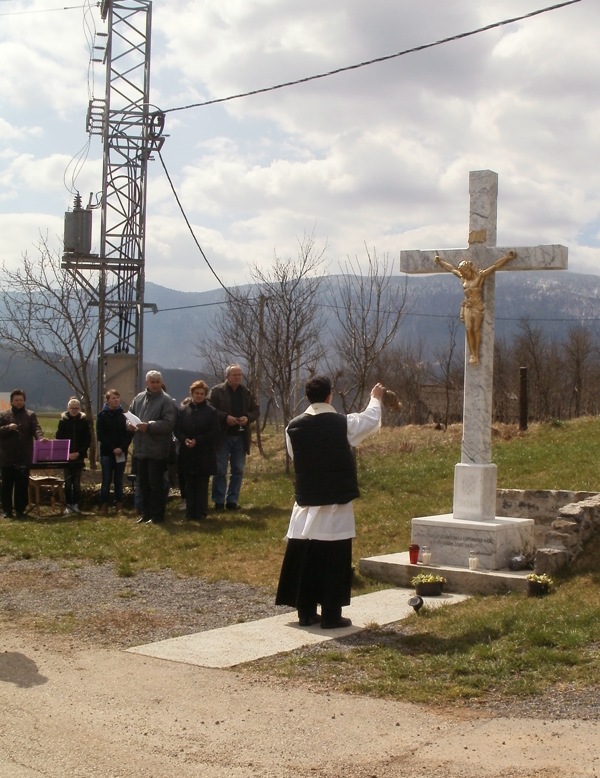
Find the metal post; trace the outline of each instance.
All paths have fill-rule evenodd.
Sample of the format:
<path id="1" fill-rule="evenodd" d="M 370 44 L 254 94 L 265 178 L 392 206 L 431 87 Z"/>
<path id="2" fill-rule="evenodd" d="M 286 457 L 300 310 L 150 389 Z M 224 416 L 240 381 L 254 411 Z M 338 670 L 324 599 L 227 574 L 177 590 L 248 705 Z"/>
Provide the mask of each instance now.
<path id="1" fill-rule="evenodd" d="M 519 426 L 520 430 L 527 430 L 528 426 L 528 367 L 522 366 L 519 371 L 520 375 L 519 400 Z"/>

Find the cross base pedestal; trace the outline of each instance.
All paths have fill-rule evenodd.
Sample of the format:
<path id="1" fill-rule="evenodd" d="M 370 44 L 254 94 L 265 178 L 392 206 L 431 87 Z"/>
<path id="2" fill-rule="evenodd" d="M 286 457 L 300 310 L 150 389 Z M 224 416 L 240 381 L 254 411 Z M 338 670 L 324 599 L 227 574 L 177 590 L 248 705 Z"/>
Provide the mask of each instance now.
<path id="1" fill-rule="evenodd" d="M 412 523 L 411 543 L 429 547 L 431 554 L 431 565 L 445 565 L 468 568 L 470 552 L 477 556 L 477 570 L 498 570 L 508 567 L 509 560 L 518 553 L 531 553 L 533 548 L 534 520 L 508 517 L 497 517 L 486 521 L 455 519 L 451 513 L 442 515 L 413 518 Z"/>
<path id="2" fill-rule="evenodd" d="M 454 478 L 454 490 L 453 513 L 454 518 L 460 520 L 478 520 L 482 521 L 493 520 L 495 516 L 496 501 L 497 467 L 493 464 L 471 464 L 459 463 L 455 465 Z"/>

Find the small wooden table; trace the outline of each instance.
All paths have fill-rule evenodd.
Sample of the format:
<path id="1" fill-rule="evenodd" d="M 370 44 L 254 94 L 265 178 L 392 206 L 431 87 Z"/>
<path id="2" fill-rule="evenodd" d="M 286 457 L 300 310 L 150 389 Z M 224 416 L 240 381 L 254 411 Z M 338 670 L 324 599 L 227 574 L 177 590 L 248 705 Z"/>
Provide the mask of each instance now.
<path id="1" fill-rule="evenodd" d="M 40 506 L 47 504 L 53 509 L 57 503 L 61 506 L 61 514 L 66 506 L 64 490 L 65 481 L 63 477 L 47 474 L 43 474 L 37 475 L 30 472 L 29 479 L 29 504 L 26 512 L 40 516 Z M 41 470 L 61 470 L 69 464 L 68 462 L 46 462 L 33 464 L 30 468 L 30 471 Z"/>

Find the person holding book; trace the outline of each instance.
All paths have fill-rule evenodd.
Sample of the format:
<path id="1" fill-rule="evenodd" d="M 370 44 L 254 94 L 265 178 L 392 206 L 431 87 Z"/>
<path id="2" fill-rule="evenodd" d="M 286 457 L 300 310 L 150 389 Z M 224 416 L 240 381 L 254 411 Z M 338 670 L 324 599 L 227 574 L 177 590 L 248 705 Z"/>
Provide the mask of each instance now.
<path id="1" fill-rule="evenodd" d="M 161 372 L 151 369 L 146 375 L 146 389 L 134 397 L 126 416 L 128 429 L 133 435 L 134 450 L 132 455 L 136 461 L 136 471 L 141 490 L 143 515 L 137 523 L 162 524 L 165 519 L 166 500 L 165 477 L 177 414 L 177 408 L 172 398 L 164 391 Z"/>
<path id="2" fill-rule="evenodd" d="M 118 513 L 123 509 L 123 485 L 128 449 L 131 439 L 131 435 L 127 429 L 126 420 L 121 403 L 120 393 L 115 389 L 108 389 L 105 394 L 105 403 L 97 418 L 96 433 L 99 446 L 102 477 L 100 497 L 100 512 L 104 515 L 108 514 L 110 498 L 111 483 L 113 485 L 115 506 Z"/>

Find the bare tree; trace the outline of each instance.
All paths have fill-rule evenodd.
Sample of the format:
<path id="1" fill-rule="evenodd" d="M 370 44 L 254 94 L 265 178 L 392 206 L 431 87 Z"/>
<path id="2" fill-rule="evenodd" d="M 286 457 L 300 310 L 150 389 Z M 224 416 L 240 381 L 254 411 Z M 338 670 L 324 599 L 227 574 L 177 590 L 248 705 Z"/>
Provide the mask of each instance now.
<path id="1" fill-rule="evenodd" d="M 343 274 L 338 280 L 333 295 L 332 306 L 341 329 L 334 339 L 339 366 L 333 371 L 338 378 L 336 387 L 346 413 L 362 408 L 371 386 L 371 382 L 375 380 L 374 367 L 383 361 L 384 354 L 395 338 L 404 313 L 407 293 L 407 284 L 394 286 L 392 275 L 394 263 L 386 256 L 380 260 L 374 250 L 371 254 L 367 248 L 367 272 L 363 274 L 358 258 L 347 260 L 343 267 Z"/>
<path id="2" fill-rule="evenodd" d="M 258 359 L 259 370 L 279 410 L 284 426 L 290 421 L 303 398 L 303 394 L 300 390 L 301 376 L 313 371 L 323 355 L 321 340 L 322 319 L 317 296 L 321 283 L 325 249 L 317 251 L 312 236 L 304 236 L 296 258 L 281 259 L 276 256 L 272 266 L 268 270 L 255 265 L 251 271 L 253 279 L 260 289 L 260 305 L 256 306 L 259 312 L 256 342 L 260 345 Z"/>
<path id="3" fill-rule="evenodd" d="M 569 327 L 564 348 L 565 352 L 565 367 L 566 377 L 571 389 L 571 396 L 569 400 L 570 415 L 578 416 L 588 411 L 588 387 L 592 381 L 592 364 L 596 350 L 590 329 L 583 325 Z"/>
<path id="4" fill-rule="evenodd" d="M 520 364 L 529 367 L 531 394 L 531 410 L 533 419 L 543 420 L 553 417 L 560 418 L 561 404 L 560 400 L 561 390 L 557 383 L 557 377 L 561 375 L 561 370 L 558 344 L 550 339 L 541 326 L 533 324 L 527 317 L 520 321 L 520 332 L 515 339 L 515 351 L 518 356 Z"/>
<path id="5" fill-rule="evenodd" d="M 424 341 L 419 341 L 415 344 L 410 343 L 392 346 L 386 356 L 385 363 L 381 365 L 380 378 L 385 385 L 395 391 L 403 406 L 403 417 L 407 423 L 419 424 L 425 422 L 425 405 L 422 399 L 423 387 L 426 381 L 430 368 L 424 357 Z"/>
<path id="6" fill-rule="evenodd" d="M 264 307 L 264 298 L 253 286 L 242 289 L 232 289 L 228 291 L 223 310 L 217 317 L 213 326 L 214 336 L 203 340 L 198 345 L 198 352 L 212 371 L 214 376 L 222 380 L 223 372 L 228 364 L 239 363 L 244 367 L 245 383 L 255 396 L 260 405 L 262 388 L 261 383 L 259 353 L 261 349 L 261 324 Z M 258 449 L 263 454 L 261 427 L 257 422 L 256 428 Z"/>
<path id="7" fill-rule="evenodd" d="M 245 382 L 254 393 L 258 396 L 257 373 L 259 338 L 259 293 L 253 286 L 244 288 L 234 288 L 229 290 L 221 312 L 216 318 L 211 329 L 213 334 L 200 340 L 197 345 L 198 352 L 214 375 L 222 380 L 224 370 L 228 364 L 239 363 L 244 367 Z"/>
<path id="8" fill-rule="evenodd" d="M 261 404 L 265 419 L 270 408 L 275 407 L 284 426 L 291 420 L 304 394 L 299 389 L 302 374 L 311 373 L 323 354 L 320 338 L 321 316 L 317 295 L 321 283 L 324 251 L 317 251 L 312 237 L 305 236 L 299 247 L 297 259 L 282 259 L 275 257 L 273 264 L 268 270 L 256 265 L 250 270 L 255 285 L 244 290 L 230 289 L 223 310 L 215 322 L 213 336 L 198 344 L 200 354 L 217 374 L 221 374 L 226 362 L 240 362 L 245 369 L 248 384 Z M 259 448 L 261 428 L 257 428 Z"/>
<path id="9" fill-rule="evenodd" d="M 499 337 L 495 339 L 494 350 L 493 412 L 493 419 L 502 423 L 511 423 L 518 419 L 519 413 L 519 370 L 520 366 L 512 344 L 504 337 Z"/>
<path id="10" fill-rule="evenodd" d="M 444 419 L 443 421 L 444 429 L 447 429 L 449 422 L 452 392 L 462 384 L 462 365 L 459 361 L 456 351 L 457 347 L 456 339 L 459 321 L 456 317 L 450 317 L 447 324 L 448 332 L 448 342 L 447 347 L 438 349 L 434 354 L 434 358 L 438 368 L 434 375 L 434 381 L 442 386 L 444 390 Z"/>
<path id="11" fill-rule="evenodd" d="M 44 238 L 38 243 L 39 259 L 35 262 L 24 253 L 19 269 L 12 270 L 3 265 L 0 277 L 0 303 L 6 315 L 0 321 L 0 341 L 7 350 L 40 361 L 63 378 L 81 401 L 91 424 L 93 418 L 95 377 L 99 332 L 98 308 L 89 305 L 90 299 L 86 289 L 70 274 L 62 270 L 60 257 L 50 250 Z M 89 458 L 91 466 L 96 467 L 94 436 Z M 93 280 L 90 272 L 90 285 L 95 288 L 98 282 Z"/>

